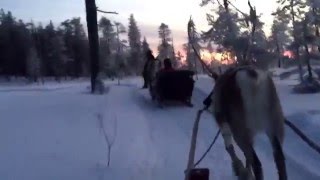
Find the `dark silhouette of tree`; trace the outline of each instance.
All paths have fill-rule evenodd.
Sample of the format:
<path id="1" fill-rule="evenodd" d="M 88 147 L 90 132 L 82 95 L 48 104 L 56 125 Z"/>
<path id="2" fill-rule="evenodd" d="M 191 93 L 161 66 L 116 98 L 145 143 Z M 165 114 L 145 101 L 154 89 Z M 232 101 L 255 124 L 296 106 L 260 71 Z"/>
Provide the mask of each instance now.
<path id="1" fill-rule="evenodd" d="M 94 93 L 95 91 L 96 79 L 98 74 L 99 68 L 99 39 L 98 34 L 97 15 L 97 8 L 95 2 L 95 0 L 85 0 L 86 8 L 86 16 L 88 32 L 89 44 L 90 53 L 91 71 L 91 92 Z"/>
<path id="2" fill-rule="evenodd" d="M 135 73 L 136 73 L 140 72 L 142 68 L 141 53 L 141 34 L 136 21 L 132 13 L 129 18 L 128 37 L 130 49 L 130 53 L 129 64 L 135 69 L 133 69 Z"/>

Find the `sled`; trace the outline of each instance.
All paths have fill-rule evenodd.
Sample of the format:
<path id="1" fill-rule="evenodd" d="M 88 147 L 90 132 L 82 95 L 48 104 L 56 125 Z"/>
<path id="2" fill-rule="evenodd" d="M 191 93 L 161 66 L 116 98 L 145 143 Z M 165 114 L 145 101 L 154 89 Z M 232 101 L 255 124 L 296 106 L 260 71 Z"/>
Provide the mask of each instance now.
<path id="1" fill-rule="evenodd" d="M 150 92 L 152 99 L 158 101 L 158 102 L 162 107 L 164 103 L 165 102 L 181 102 L 185 104 L 190 107 L 192 107 L 191 99 L 193 91 L 194 86 L 194 82 L 193 77 L 194 73 L 193 71 L 185 70 L 174 70 L 176 71 L 166 72 L 158 72 L 156 78 L 150 87 Z"/>

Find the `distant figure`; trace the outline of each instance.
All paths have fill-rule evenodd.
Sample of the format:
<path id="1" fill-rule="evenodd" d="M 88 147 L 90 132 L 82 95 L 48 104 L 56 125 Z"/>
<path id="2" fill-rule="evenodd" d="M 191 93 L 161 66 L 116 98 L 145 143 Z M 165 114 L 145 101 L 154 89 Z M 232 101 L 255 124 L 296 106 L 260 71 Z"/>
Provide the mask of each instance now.
<path id="1" fill-rule="evenodd" d="M 150 84 L 150 67 L 153 60 L 154 62 L 155 58 L 153 55 L 151 50 L 148 50 L 146 53 L 146 59 L 147 59 L 144 65 L 143 71 L 142 73 L 144 80 L 144 84 L 142 88 L 148 88 Z"/>
<path id="2" fill-rule="evenodd" d="M 170 72 L 175 70 L 172 66 L 171 60 L 168 58 L 164 59 L 164 63 L 163 61 L 164 65 L 164 68 L 161 69 L 160 72 Z"/>

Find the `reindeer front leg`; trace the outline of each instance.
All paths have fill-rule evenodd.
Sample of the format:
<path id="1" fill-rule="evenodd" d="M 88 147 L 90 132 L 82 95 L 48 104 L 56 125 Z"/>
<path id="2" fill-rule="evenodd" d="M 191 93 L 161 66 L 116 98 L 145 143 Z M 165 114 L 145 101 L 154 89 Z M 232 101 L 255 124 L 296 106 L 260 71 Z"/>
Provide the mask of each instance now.
<path id="1" fill-rule="evenodd" d="M 235 152 L 234 147 L 232 143 L 232 133 L 230 128 L 228 124 L 224 122 L 221 126 L 221 133 L 224 140 L 226 150 L 229 154 L 231 158 L 232 162 L 233 170 L 236 176 L 240 176 L 242 174 L 246 171 L 242 162 L 241 161 L 237 156 Z"/>

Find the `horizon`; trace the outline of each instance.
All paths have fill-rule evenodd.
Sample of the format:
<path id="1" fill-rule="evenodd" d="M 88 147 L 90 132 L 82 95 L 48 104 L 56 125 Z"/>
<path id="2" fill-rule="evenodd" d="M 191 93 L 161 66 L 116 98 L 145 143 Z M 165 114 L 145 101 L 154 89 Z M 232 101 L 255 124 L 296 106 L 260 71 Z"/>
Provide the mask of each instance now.
<path id="1" fill-rule="evenodd" d="M 176 52 L 180 51 L 184 55 L 184 51 L 182 45 L 187 42 L 187 24 L 191 15 L 197 27 L 198 32 L 205 31 L 209 29 L 206 18 L 206 13 L 209 13 L 212 8 L 212 4 L 205 7 L 200 7 L 201 0 L 188 0 L 184 1 L 180 0 L 175 1 L 165 0 L 160 1 L 152 0 L 130 0 L 112 1 L 96 0 L 97 7 L 102 10 L 107 11 L 115 11 L 119 13 L 118 15 L 98 13 L 98 20 L 103 16 L 114 22 L 115 21 L 122 23 L 127 28 L 130 14 L 133 14 L 141 33 L 141 42 L 145 36 L 154 54 L 157 54 L 157 47 L 159 43 L 158 32 L 158 28 L 162 22 L 163 23 L 167 24 L 171 30 L 172 34 L 174 47 Z M 6 11 L 11 11 L 13 16 L 26 22 L 30 22 L 31 20 L 36 24 L 40 23 L 45 24 L 49 23 L 50 19 L 57 26 L 63 21 L 75 17 L 80 17 L 86 31 L 87 33 L 85 10 L 85 1 L 81 0 L 81 4 L 78 0 L 71 0 L 67 1 L 57 0 L 53 2 L 49 0 L 44 0 L 40 1 L 34 0 L 29 0 L 29 8 L 23 8 L 27 1 L 21 0 L 3 0 L 0 3 L 0 7 Z M 271 25 L 273 18 L 270 13 L 276 9 L 276 0 L 272 1 L 267 4 L 259 3 L 259 0 L 251 0 L 251 4 L 256 7 L 258 15 L 262 13 L 261 21 L 265 23 L 264 29 L 267 36 L 269 34 Z M 248 13 L 247 0 L 238 0 L 232 2 L 242 11 Z M 121 36 L 127 38 L 127 33 Z M 177 7 L 182 7 L 183 10 L 177 9 Z M 58 15 L 56 9 L 60 9 Z"/>

